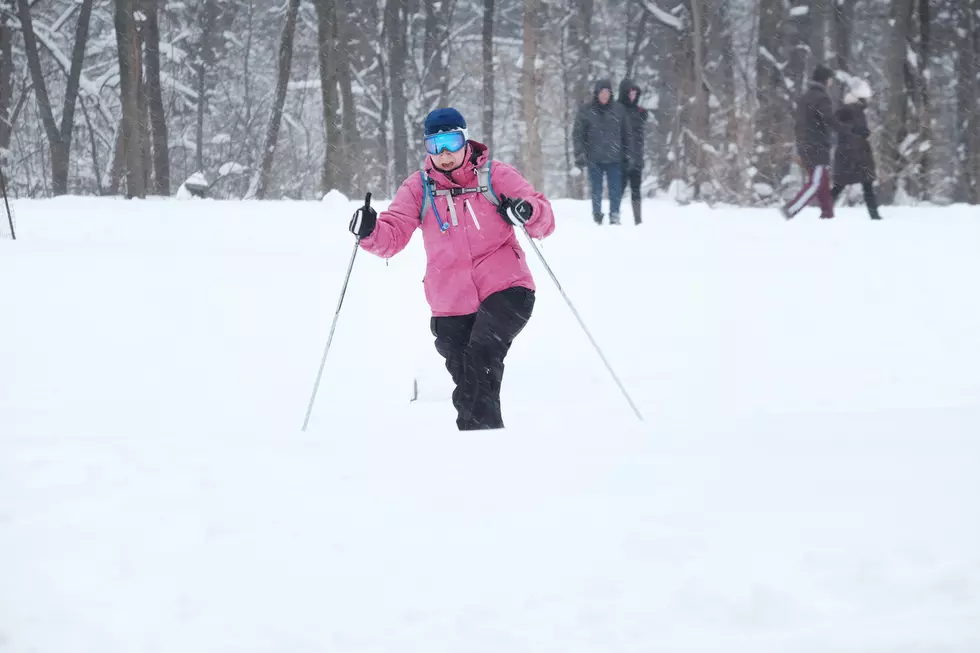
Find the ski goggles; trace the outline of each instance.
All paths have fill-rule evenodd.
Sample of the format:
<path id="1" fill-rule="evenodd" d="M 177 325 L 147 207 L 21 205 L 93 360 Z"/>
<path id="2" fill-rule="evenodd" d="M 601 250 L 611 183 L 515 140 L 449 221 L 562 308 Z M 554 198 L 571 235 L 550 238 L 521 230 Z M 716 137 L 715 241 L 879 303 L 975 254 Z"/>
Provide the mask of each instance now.
<path id="1" fill-rule="evenodd" d="M 424 139 L 426 151 L 432 155 L 437 155 L 445 150 L 455 153 L 464 147 L 466 143 L 466 134 L 460 130 L 457 131 L 441 132 L 428 136 Z"/>

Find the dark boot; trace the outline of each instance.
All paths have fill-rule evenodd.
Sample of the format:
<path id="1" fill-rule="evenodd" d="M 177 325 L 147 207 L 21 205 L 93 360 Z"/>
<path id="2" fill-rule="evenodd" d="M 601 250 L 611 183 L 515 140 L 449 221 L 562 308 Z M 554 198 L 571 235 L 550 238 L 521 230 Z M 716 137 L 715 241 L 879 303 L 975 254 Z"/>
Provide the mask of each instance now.
<path id="1" fill-rule="evenodd" d="M 601 213 L 597 213 L 593 215 L 593 218 L 597 225 L 602 225 L 604 216 L 605 215 Z"/>
<path id="2" fill-rule="evenodd" d="M 636 226 L 642 223 L 641 212 L 641 200 L 634 199 L 632 202 L 632 208 L 635 222 Z"/>

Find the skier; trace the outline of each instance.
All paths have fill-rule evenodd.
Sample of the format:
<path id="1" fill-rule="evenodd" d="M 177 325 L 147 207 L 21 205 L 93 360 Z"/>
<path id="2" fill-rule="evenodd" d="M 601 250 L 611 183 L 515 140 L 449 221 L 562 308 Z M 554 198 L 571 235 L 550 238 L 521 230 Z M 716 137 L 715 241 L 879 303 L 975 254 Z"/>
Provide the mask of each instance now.
<path id="1" fill-rule="evenodd" d="M 551 203 L 512 166 L 491 159 L 486 145 L 469 139 L 464 118 L 455 108 L 440 108 L 431 112 L 424 121 L 424 141 L 427 154 L 423 170 L 408 177 L 397 191 L 388 209 L 379 214 L 368 206 L 357 209 L 348 227 L 365 250 L 387 259 L 404 249 L 417 228 L 421 228 L 427 263 L 423 286 L 431 312 L 430 327 L 437 351 L 442 357 L 456 387 L 451 398 L 457 411 L 458 430 L 503 429 L 500 396 L 505 357 L 514 340 L 529 321 L 535 301 L 535 285 L 514 228 L 525 228 L 530 236 L 543 239 L 553 233 L 555 224 Z"/>
<path id="2" fill-rule="evenodd" d="M 587 168 L 589 179 L 594 220 L 597 224 L 602 225 L 601 203 L 603 192 L 603 178 L 607 179 L 610 211 L 609 224 L 617 226 L 620 222 L 619 212 L 623 188 L 623 163 L 627 147 L 626 113 L 622 104 L 612 101 L 612 83 L 605 78 L 595 83 L 593 100 L 579 108 L 573 128 L 573 137 L 575 164 L 577 168 Z"/>
<path id="3" fill-rule="evenodd" d="M 785 219 L 791 219 L 816 196 L 821 208 L 821 218 L 829 219 L 834 217 L 833 200 L 831 194 L 829 169 L 832 133 L 843 129 L 835 117 L 828 89 L 835 73 L 829 68 L 821 64 L 815 68 L 808 88 L 798 102 L 795 122 L 796 148 L 801 165 L 807 170 L 807 180 L 802 190 L 781 209 Z"/>
<path id="4" fill-rule="evenodd" d="M 865 114 L 868 99 L 871 95 L 871 90 L 866 82 L 858 81 L 843 99 L 844 105 L 835 115 L 844 129 L 840 133 L 834 159 L 834 185 L 831 192 L 833 200 L 837 199 L 847 185 L 861 183 L 863 190 L 865 203 L 871 219 L 881 219 L 878 209 L 878 204 L 873 184 L 876 178 L 875 163 L 871 146 L 868 139 L 870 135 Z"/>
<path id="5" fill-rule="evenodd" d="M 645 129 L 648 116 L 647 110 L 637 104 L 642 91 L 630 78 L 621 81 L 619 92 L 619 101 L 625 109 L 627 134 L 623 165 L 624 191 L 627 182 L 630 188 L 632 208 L 635 224 L 641 224 L 641 191 L 642 171 L 644 164 L 645 138 Z"/>

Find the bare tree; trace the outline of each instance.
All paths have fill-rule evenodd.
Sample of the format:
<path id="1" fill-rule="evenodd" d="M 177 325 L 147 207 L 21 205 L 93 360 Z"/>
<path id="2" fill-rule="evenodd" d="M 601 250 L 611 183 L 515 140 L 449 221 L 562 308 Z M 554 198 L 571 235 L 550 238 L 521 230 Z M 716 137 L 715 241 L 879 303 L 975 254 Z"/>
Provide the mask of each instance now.
<path id="1" fill-rule="evenodd" d="M 75 111 L 93 1 L 83 0 L 77 21 L 70 69 L 66 88 L 60 129 L 55 121 L 38 49 L 37 39 L 28 0 L 18 0 L 18 16 L 21 23 L 25 50 L 39 110 L 48 139 L 51 152 L 52 191 L 56 196 L 68 193 L 68 171 Z"/>
<path id="2" fill-rule="evenodd" d="M 5 150 L 9 148 L 12 129 L 12 116 L 10 111 L 12 102 L 13 50 L 12 45 L 14 31 L 10 28 L 9 19 L 5 12 L 0 11 L 0 149 Z M 0 154 L 0 166 L 4 163 L 2 154 Z"/>
<path id="3" fill-rule="evenodd" d="M 137 4 L 135 0 L 115 0 L 115 23 L 117 43 L 122 107 L 122 121 L 120 145 L 126 172 L 127 186 L 127 197 L 146 197 L 146 178 L 143 163 L 143 157 L 141 117 L 141 49 L 135 18 Z"/>
<path id="4" fill-rule="evenodd" d="M 493 50 L 494 18 L 495 5 L 494 0 L 484 0 L 484 10 L 482 26 L 482 86 L 483 92 L 482 125 L 483 139 L 490 152 L 493 152 L 494 106 L 494 73 Z"/>
<path id="5" fill-rule="evenodd" d="M 543 188 L 543 164 L 540 135 L 538 127 L 537 77 L 536 73 L 538 32 L 537 25 L 538 0 L 524 0 L 523 60 L 522 67 L 522 111 L 526 136 L 526 173 L 531 184 L 537 188 Z"/>
<path id="6" fill-rule="evenodd" d="M 756 70 L 756 95 L 757 103 L 754 165 L 757 171 L 755 178 L 765 198 L 770 197 L 769 193 L 779 188 L 788 168 L 791 111 L 792 102 L 787 81 L 782 72 L 786 65 L 781 37 L 784 15 L 782 0 L 759 0 L 758 51 Z"/>
<path id="7" fill-rule="evenodd" d="M 384 30 L 387 36 L 387 54 L 390 95 L 390 105 L 392 126 L 394 175 L 399 181 L 408 175 L 407 151 L 408 143 L 407 122 L 407 102 L 405 94 L 405 69 L 407 57 L 407 34 L 409 19 L 409 14 L 406 0 L 387 0 L 384 19 Z"/>
<path id="8" fill-rule="evenodd" d="M 907 67 L 911 22 L 915 0 L 895 0 L 892 7 L 893 30 L 890 37 L 887 77 L 888 89 L 888 102 L 883 134 L 883 166 L 885 174 L 882 185 L 882 201 L 888 204 L 894 200 L 899 189 L 900 180 L 906 168 L 908 145 L 905 141 L 908 131 L 908 119 L 909 89 L 907 85 L 909 74 Z"/>
<path id="9" fill-rule="evenodd" d="M 959 0 L 956 13 L 956 123 L 958 172 L 955 187 L 954 200 L 961 202 L 980 204 L 980 113 L 977 108 L 980 104 L 980 30 L 980 0 Z"/>
<path id="10" fill-rule="evenodd" d="M 267 190 L 279 137 L 279 132 L 292 61 L 294 36 L 299 10 L 300 0 L 288 0 L 285 24 L 282 29 L 278 54 L 278 74 L 274 101 L 270 114 L 262 157 L 261 167 L 253 177 L 247 196 L 263 199 Z"/>
<path id="11" fill-rule="evenodd" d="M 146 101 L 149 111 L 149 120 L 152 136 L 154 177 L 155 181 L 154 190 L 158 195 L 170 195 L 170 167 L 167 123 L 161 85 L 160 34 L 158 17 L 159 7 L 159 0 L 145 0 L 144 9 L 146 16 L 145 35 Z"/>
<path id="12" fill-rule="evenodd" d="M 322 186 L 324 192 L 335 188 L 345 166 L 341 158 L 339 113 L 337 83 L 338 74 L 336 34 L 337 30 L 336 9 L 334 0 L 317 0 L 314 4 L 318 18 L 317 40 L 323 117 L 325 128 L 325 150 Z"/>

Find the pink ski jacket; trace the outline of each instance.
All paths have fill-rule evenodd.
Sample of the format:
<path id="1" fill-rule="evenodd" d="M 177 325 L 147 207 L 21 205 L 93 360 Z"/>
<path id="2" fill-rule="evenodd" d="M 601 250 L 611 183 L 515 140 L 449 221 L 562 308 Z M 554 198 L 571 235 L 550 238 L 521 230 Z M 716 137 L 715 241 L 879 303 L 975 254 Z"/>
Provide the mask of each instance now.
<path id="1" fill-rule="evenodd" d="M 396 193 L 388 209 L 379 213 L 374 233 L 359 242 L 362 248 L 383 258 L 390 258 L 406 247 L 417 228 L 421 228 L 427 263 L 423 286 L 433 316 L 449 316 L 475 313 L 484 299 L 493 293 L 518 285 L 535 291 L 534 282 L 514 228 L 497 213 L 497 207 L 478 191 L 456 196 L 434 195 L 433 200 L 442 222 L 451 224 L 446 231 L 442 231 L 430 202 L 420 223 L 424 192 L 420 173 L 416 172 L 406 179 Z M 554 232 L 555 224 L 551 203 L 513 167 L 493 160 L 490 179 L 495 196 L 524 199 L 533 206 L 532 217 L 525 225 L 531 237 L 544 238 Z M 426 158 L 425 169 L 436 189 L 475 188 L 479 186 L 477 169 L 488 160 L 486 145 L 469 140 L 463 165 L 448 175 L 434 167 L 430 156 Z M 448 202 L 455 202 L 456 224 L 452 224 Z"/>

